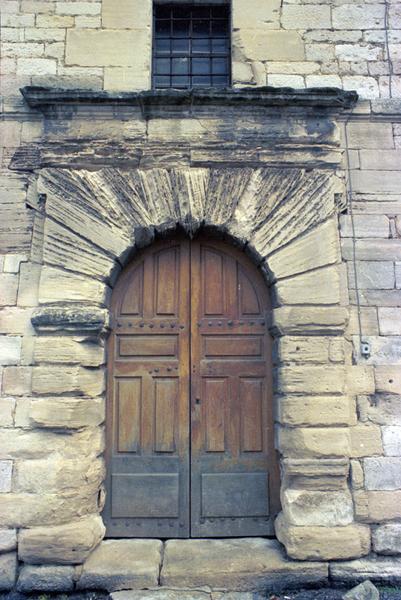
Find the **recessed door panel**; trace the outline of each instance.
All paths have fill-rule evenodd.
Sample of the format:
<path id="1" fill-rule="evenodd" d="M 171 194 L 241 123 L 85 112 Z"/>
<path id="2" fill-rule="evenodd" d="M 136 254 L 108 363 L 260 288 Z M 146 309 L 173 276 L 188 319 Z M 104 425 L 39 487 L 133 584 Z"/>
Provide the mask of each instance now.
<path id="1" fill-rule="evenodd" d="M 106 506 L 104 513 L 108 537 L 211 537 L 268 535 L 273 533 L 273 519 L 279 508 L 277 459 L 273 444 L 271 361 L 271 341 L 265 324 L 270 307 L 268 293 L 262 278 L 243 253 L 222 243 L 205 239 L 181 240 L 160 242 L 143 252 L 133 264 L 124 271 L 113 293 L 112 314 L 112 332 L 109 343 L 108 370 L 107 456 L 108 473 Z"/>

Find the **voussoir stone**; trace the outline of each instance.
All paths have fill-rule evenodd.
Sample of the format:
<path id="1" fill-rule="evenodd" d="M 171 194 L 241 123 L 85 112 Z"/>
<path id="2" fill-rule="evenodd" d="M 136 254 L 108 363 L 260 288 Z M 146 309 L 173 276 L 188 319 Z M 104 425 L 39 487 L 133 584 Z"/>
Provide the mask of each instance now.
<path id="1" fill-rule="evenodd" d="M 141 589 L 157 586 L 161 559 L 162 544 L 161 540 L 124 539 L 122 540 L 109 540 L 102 542 L 98 548 L 93 552 L 84 564 L 82 574 L 77 584 L 79 589 L 100 589 L 110 591 L 129 589 Z"/>
<path id="2" fill-rule="evenodd" d="M 7 591 L 11 590 L 14 586 L 16 578 L 17 572 L 17 556 L 16 552 L 7 553 L 0 556 L 0 591 Z"/>
<path id="3" fill-rule="evenodd" d="M 34 591 L 47 592 L 65 592 L 72 591 L 74 587 L 74 580 L 75 568 L 71 566 L 49 565 L 36 566 L 28 565 L 24 565 L 20 571 L 17 583 L 17 591 L 24 593 L 30 593 Z"/>
<path id="4" fill-rule="evenodd" d="M 83 563 L 90 553 L 99 543 L 104 536 L 105 528 L 100 515 L 93 515 L 71 523 L 49 527 L 35 527 L 31 529 L 21 530 L 19 537 L 19 559 L 25 562 L 35 564 L 47 563 L 76 564 Z"/>
<path id="5" fill-rule="evenodd" d="M 259 538 L 240 538 L 228 540 L 171 540 L 166 542 L 163 566 L 161 573 L 161 584 L 165 586 L 182 587 L 193 587 L 205 585 L 217 590 L 247 591 L 272 589 L 276 590 L 313 583 L 323 583 L 327 577 L 327 563 L 296 562 L 286 558 L 278 541 Z"/>

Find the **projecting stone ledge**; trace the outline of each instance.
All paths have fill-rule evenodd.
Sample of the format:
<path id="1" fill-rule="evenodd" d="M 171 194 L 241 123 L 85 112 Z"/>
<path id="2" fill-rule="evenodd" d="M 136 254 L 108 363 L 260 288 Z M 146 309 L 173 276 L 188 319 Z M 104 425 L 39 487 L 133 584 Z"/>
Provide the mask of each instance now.
<path id="1" fill-rule="evenodd" d="M 67 89 L 27 86 L 20 89 L 24 98 L 30 107 L 44 109 L 50 106 L 75 104 L 101 104 L 137 106 L 145 112 L 149 109 L 164 106 L 176 106 L 193 108 L 199 106 L 222 106 L 297 107 L 326 108 L 339 110 L 352 108 L 358 100 L 358 94 L 353 91 L 345 91 L 338 88 L 316 88 L 298 89 L 286 87 L 275 87 L 269 86 L 253 88 L 197 88 L 186 90 L 171 89 L 165 90 L 148 90 L 137 92 L 111 93 L 106 91 L 99 91 L 80 89 Z"/>
<path id="2" fill-rule="evenodd" d="M 197 588 L 207 586 L 214 590 L 247 591 L 278 591 L 296 586 L 324 584 L 328 577 L 328 563 L 293 561 L 285 558 L 283 548 L 276 540 L 258 538 L 226 539 L 227 540 L 172 540 L 166 542 L 163 565 L 161 571 L 161 586 L 181 588 Z"/>

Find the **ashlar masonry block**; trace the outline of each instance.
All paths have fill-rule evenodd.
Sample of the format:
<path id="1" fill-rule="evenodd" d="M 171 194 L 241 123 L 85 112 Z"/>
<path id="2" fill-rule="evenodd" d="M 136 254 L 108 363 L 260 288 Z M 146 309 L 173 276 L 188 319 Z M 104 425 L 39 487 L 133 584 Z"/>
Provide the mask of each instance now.
<path id="1" fill-rule="evenodd" d="M 142 29 L 134 30 L 98 30 L 81 28 L 76 30 L 68 30 L 66 44 L 66 65 L 87 66 L 107 66 L 130 67 L 140 70 L 149 70 L 151 57 L 151 36 L 150 31 Z"/>

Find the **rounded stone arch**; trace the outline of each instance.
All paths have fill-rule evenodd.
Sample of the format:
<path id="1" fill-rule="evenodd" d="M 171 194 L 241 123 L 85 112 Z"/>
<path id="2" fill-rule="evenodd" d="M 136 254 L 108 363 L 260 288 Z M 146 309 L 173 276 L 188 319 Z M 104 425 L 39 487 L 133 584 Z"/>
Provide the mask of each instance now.
<path id="1" fill-rule="evenodd" d="M 102 428 L 104 417 L 104 338 L 107 334 L 110 293 L 119 273 L 138 249 L 148 245 L 157 237 L 169 234 L 180 228 L 191 237 L 201 230 L 222 236 L 243 249 L 261 269 L 270 285 L 273 307 L 270 330 L 275 339 L 275 396 L 278 448 L 282 457 L 282 512 L 277 524 L 277 535 L 293 558 L 345 558 L 363 554 L 366 543 L 365 526 L 353 524 L 352 502 L 346 483 L 350 450 L 348 428 L 354 421 L 344 385 L 344 357 L 339 350 L 333 360 L 335 341 L 341 343 L 347 318 L 340 282 L 341 272 L 336 196 L 343 191 L 343 182 L 331 171 L 322 169 L 270 168 L 194 168 L 127 170 L 112 168 L 93 171 L 62 169 L 43 169 L 37 186 L 45 205 L 37 221 L 37 229 L 41 231 L 42 263 L 38 297 L 39 305 L 32 318 L 36 331 L 33 372 L 31 418 L 36 427 L 47 429 L 51 438 L 55 429 L 68 432 L 70 444 L 79 443 L 85 449 L 94 449 L 100 465 Z M 55 528 L 70 522 L 74 528 L 82 517 L 97 519 L 102 506 L 101 475 L 79 489 L 79 497 L 86 496 L 76 510 L 65 511 L 63 498 L 52 515 Z M 349 541 L 348 549 L 317 550 L 325 540 L 336 539 L 339 526 Z M 335 492 L 313 485 L 320 477 L 334 477 L 342 481 L 340 498 Z M 316 354 L 322 347 L 328 356 L 326 362 L 298 358 L 319 338 Z M 332 396 L 338 400 L 331 416 L 323 406 Z M 99 536 L 87 544 L 88 552 L 98 543 Z M 26 522 L 27 527 L 39 526 L 38 521 Z M 55 403 L 63 409 L 54 413 Z"/>

